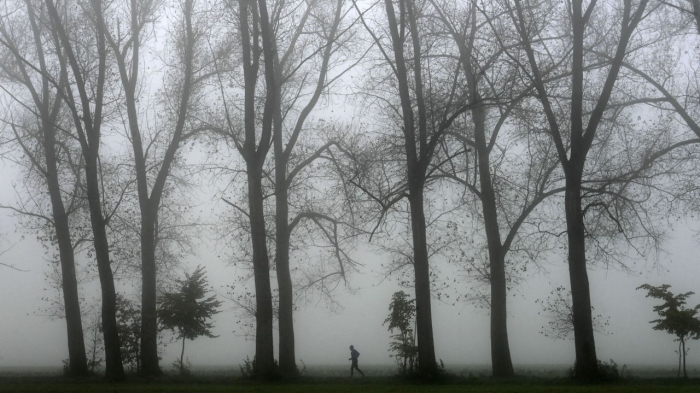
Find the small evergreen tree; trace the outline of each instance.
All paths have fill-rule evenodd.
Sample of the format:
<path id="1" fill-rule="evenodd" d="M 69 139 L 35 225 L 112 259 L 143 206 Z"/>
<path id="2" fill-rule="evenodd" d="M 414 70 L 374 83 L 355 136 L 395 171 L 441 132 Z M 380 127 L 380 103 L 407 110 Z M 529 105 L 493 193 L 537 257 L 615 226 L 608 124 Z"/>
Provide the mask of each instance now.
<path id="1" fill-rule="evenodd" d="M 160 320 L 164 328 L 176 332 L 178 339 L 182 339 L 182 349 L 180 359 L 174 363 L 179 369 L 181 376 L 187 372 L 184 361 L 185 340 L 193 340 L 201 336 L 206 336 L 212 338 L 217 337 L 210 332 L 214 325 L 209 321 L 215 314 L 219 313 L 218 309 L 221 305 L 214 295 L 207 297 L 207 281 L 203 267 L 199 266 L 191 275 L 186 274 L 186 279 L 177 281 L 181 288 L 178 292 L 166 293 L 162 296 L 159 314 Z"/>
<path id="2" fill-rule="evenodd" d="M 687 340 L 694 339 L 700 339 L 700 319 L 696 316 L 700 310 L 700 304 L 694 307 L 689 309 L 685 307 L 687 300 L 695 292 L 688 292 L 676 295 L 669 291 L 670 285 L 666 284 L 657 287 L 645 284 L 636 289 L 643 289 L 647 291 L 646 297 L 652 297 L 664 301 L 661 305 L 654 306 L 654 310 L 661 318 L 649 322 L 655 324 L 653 330 L 662 330 L 677 337 L 674 341 L 679 341 L 679 364 L 678 375 L 680 378 L 681 366 L 681 359 L 684 378 L 687 378 L 686 363 L 686 357 L 687 353 L 686 344 Z"/>
<path id="3" fill-rule="evenodd" d="M 391 338 L 395 340 L 390 343 L 390 351 L 394 352 L 394 356 L 402 374 L 412 373 L 416 370 L 417 346 L 416 346 L 412 327 L 416 312 L 415 301 L 402 291 L 398 291 L 393 294 L 391 302 L 389 306 L 390 314 L 385 320 L 383 324 L 389 324 L 388 329 L 392 334 Z M 393 334 L 396 329 L 399 333 Z"/>

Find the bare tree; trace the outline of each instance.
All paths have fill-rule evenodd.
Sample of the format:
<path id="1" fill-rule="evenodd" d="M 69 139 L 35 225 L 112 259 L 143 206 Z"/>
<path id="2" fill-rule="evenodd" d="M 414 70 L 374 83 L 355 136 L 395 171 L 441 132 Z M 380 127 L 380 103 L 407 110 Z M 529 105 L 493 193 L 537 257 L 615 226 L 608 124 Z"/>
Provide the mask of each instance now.
<path id="1" fill-rule="evenodd" d="M 582 379 L 596 379 L 598 374 L 586 257 L 586 232 L 584 222 L 585 211 L 582 205 L 583 186 L 582 182 L 585 164 L 612 94 L 623 61 L 628 52 L 628 44 L 639 23 L 644 17 L 648 1 L 625 1 L 621 9 L 608 4 L 592 1 L 585 8 L 582 0 L 573 1 L 560 11 L 568 14 L 567 34 L 572 34 L 570 44 L 556 54 L 563 55 L 570 67 L 570 122 L 565 123 L 556 115 L 551 96 L 546 80 L 548 67 L 558 60 L 545 56 L 540 56 L 539 47 L 548 47 L 538 38 L 544 28 L 540 20 L 535 17 L 537 11 L 543 6 L 536 2 L 506 1 L 507 10 L 513 21 L 526 55 L 528 67 L 524 70 L 532 81 L 546 116 L 552 138 L 565 176 L 565 205 L 568 245 L 568 259 L 571 285 L 576 354 L 575 376 Z M 605 48 L 613 53 L 612 60 L 603 75 L 604 81 L 596 98 L 592 98 L 590 93 L 583 88 L 586 78 L 586 32 L 591 29 L 591 21 L 597 18 L 596 12 L 614 11 L 614 20 L 620 32 L 615 35 L 615 42 Z M 585 105 L 592 101 L 595 103 L 591 111 L 587 113 Z"/>
<path id="2" fill-rule="evenodd" d="M 213 64 L 209 51 L 203 51 L 205 33 L 201 13 L 197 8 L 197 0 L 185 0 L 179 3 L 180 13 L 177 17 L 173 45 L 176 65 L 171 66 L 177 73 L 166 80 L 166 90 L 174 94 L 167 98 L 164 107 L 157 107 L 153 109 L 172 113 L 172 119 L 167 118 L 161 122 L 149 122 L 139 105 L 140 74 L 143 66 L 141 52 L 148 38 L 147 25 L 154 22 L 160 10 L 160 2 L 153 0 L 131 0 L 128 5 L 111 4 L 111 8 L 104 11 L 111 19 L 97 18 L 97 29 L 105 38 L 115 58 L 121 82 L 128 121 L 129 139 L 132 147 L 140 214 L 140 224 L 142 303 L 141 374 L 149 376 L 159 375 L 157 328 L 157 276 L 156 261 L 158 216 L 172 168 L 178 158 L 178 150 L 186 140 L 196 134 L 191 118 L 192 107 L 197 98 L 198 87 L 212 74 L 207 67 Z M 120 26 L 129 26 L 123 31 Z"/>
<path id="3" fill-rule="evenodd" d="M 488 303 L 491 313 L 491 346 L 493 375 L 497 378 L 514 376 L 508 340 L 506 301 L 508 282 L 513 282 L 507 271 L 506 257 L 512 247 L 527 249 L 528 259 L 536 259 L 545 244 L 539 241 L 518 245 L 518 241 L 526 241 L 527 236 L 518 236 L 524 223 L 533 230 L 536 224 L 529 219 L 532 212 L 547 198 L 564 190 L 557 186 L 556 160 L 544 139 L 530 131 L 537 127 L 530 118 L 524 100 L 530 95 L 532 86 L 524 82 L 518 66 L 511 61 L 495 37 L 508 34 L 507 25 L 503 23 L 507 17 L 495 2 L 480 4 L 475 1 L 462 5 L 446 1 L 431 0 L 431 10 L 440 21 L 446 43 L 458 57 L 464 83 L 468 92 L 469 115 L 467 120 L 455 122 L 457 130 L 448 132 L 443 147 L 444 164 L 437 169 L 441 175 L 460 184 L 480 201 L 482 207 L 475 216 L 482 217 L 488 252 L 487 269 L 476 268 L 491 287 Z M 517 148 L 521 142 L 526 148 Z M 473 264 L 469 264 L 468 270 L 473 270 Z M 473 159 L 468 155 L 473 151 Z"/>
<path id="4" fill-rule="evenodd" d="M 23 119 L 2 119 L 6 126 L 12 130 L 13 140 L 29 163 L 29 175 L 34 174 L 39 178 L 40 186 L 48 192 L 51 208 L 49 215 L 45 216 L 38 212 L 27 211 L 22 208 L 12 208 L 20 213 L 43 218 L 52 228 L 50 239 L 54 238 L 59 251 L 61 271 L 60 279 L 63 297 L 63 309 L 67 327 L 70 375 L 78 377 L 85 376 L 89 373 L 83 335 L 74 250 L 77 244 L 71 237 L 70 215 L 81 207 L 80 168 L 81 159 L 62 129 L 61 115 L 65 113 L 62 92 L 68 82 L 63 75 L 58 75 L 56 56 L 62 56 L 60 48 L 52 46 L 54 32 L 48 19 L 47 10 L 39 2 L 27 1 L 23 5 L 6 3 L 0 28 L 1 41 L 6 50 L 3 56 L 5 60 L 0 65 L 3 79 L 11 83 L 2 88 L 16 103 Z M 11 91 L 13 85 L 18 86 L 18 91 Z"/>
<path id="5" fill-rule="evenodd" d="M 110 380 L 120 380 L 124 378 L 124 373 L 120 351 L 119 338 L 116 320 L 116 294 L 112 269 L 110 265 L 109 244 L 106 228 L 107 220 L 103 210 L 100 183 L 100 170 L 99 157 L 107 67 L 107 58 L 106 37 L 99 30 L 87 26 L 86 30 L 95 32 L 94 36 L 88 36 L 79 32 L 75 27 L 80 25 L 79 19 L 86 18 L 96 20 L 100 26 L 103 15 L 101 0 L 92 0 L 89 5 L 81 9 L 81 14 L 68 13 L 62 8 L 60 12 L 52 0 L 45 0 L 46 5 L 51 22 L 55 29 L 54 39 L 63 52 L 59 57 L 62 77 L 68 81 L 63 86 L 63 96 L 72 116 L 77 138 L 80 144 L 84 161 L 87 197 L 93 234 L 93 241 L 98 268 L 102 294 L 102 321 L 106 357 L 106 377 Z M 76 52 L 73 47 L 77 43 L 83 44 L 92 50 Z M 69 70 L 73 77 L 69 80 Z M 70 5 L 62 4 L 64 8 Z M 88 63 L 92 67 L 85 67 Z M 75 90 L 78 96 L 76 101 Z"/>
<path id="6" fill-rule="evenodd" d="M 232 2 L 223 3 L 238 31 L 237 41 L 240 45 L 240 60 L 243 70 L 243 79 L 236 84 L 243 90 L 241 102 L 231 99 L 226 93 L 222 76 L 219 80 L 220 92 L 223 102 L 223 126 L 213 126 L 214 132 L 223 136 L 229 144 L 234 146 L 245 162 L 245 172 L 247 180 L 247 210 L 233 205 L 245 215 L 249 223 L 255 293 L 256 344 L 255 367 L 256 378 L 269 379 L 275 374 L 273 339 L 273 310 L 270 277 L 270 261 L 268 251 L 264 201 L 263 182 L 266 176 L 264 169 L 267 156 L 272 145 L 273 121 L 279 108 L 279 91 L 275 68 L 276 51 L 273 28 L 266 0 L 240 0 L 237 5 Z M 242 118 L 237 118 L 233 108 L 242 108 Z M 259 69 L 262 56 L 263 70 Z M 259 96 L 259 90 L 265 92 Z M 261 106 L 263 113 L 258 113 Z"/>
<path id="7" fill-rule="evenodd" d="M 290 190 L 301 172 L 320 158 L 334 142 L 329 140 L 310 154 L 304 154 L 300 141 L 301 133 L 308 129 L 306 122 L 325 90 L 343 74 L 329 76 L 332 65 L 339 62 L 338 55 L 345 39 L 340 24 L 345 13 L 342 0 L 305 2 L 305 10 L 299 7 L 302 2 L 274 2 L 276 18 L 273 23 L 279 27 L 272 38 L 275 42 L 275 88 L 279 97 L 274 115 L 273 141 L 275 165 L 274 192 L 276 208 L 275 215 L 276 274 L 279 292 L 279 368 L 282 375 L 296 375 L 296 369 L 293 318 L 294 301 L 293 282 L 290 267 L 290 236 L 301 220 L 309 220 L 321 227 L 329 241 L 337 243 L 337 230 L 326 231 L 322 222 L 330 223 L 334 229 L 340 223 L 333 216 L 317 211 L 301 211 L 290 221 Z M 300 9 L 299 23 L 295 24 L 287 22 L 295 13 L 289 11 Z M 341 271 L 345 259 L 338 248 L 337 253 Z M 305 104 L 300 103 L 303 96 L 311 96 Z M 290 15 L 284 20 L 280 19 L 281 15 Z M 286 35 L 283 26 L 290 30 Z"/>
<path id="8" fill-rule="evenodd" d="M 357 3 L 353 2 L 369 35 L 374 42 L 380 54 L 376 69 L 386 71 L 386 75 L 372 81 L 377 89 L 368 91 L 368 96 L 376 98 L 394 118 L 395 123 L 390 125 L 398 131 L 384 138 L 384 151 L 377 149 L 372 153 L 379 155 L 375 161 L 386 161 L 391 153 L 395 155 L 396 168 L 384 167 L 382 177 L 396 179 L 397 183 L 382 190 L 370 190 L 369 184 L 361 185 L 360 181 L 374 181 L 367 176 L 355 176 L 348 179 L 361 189 L 365 190 L 381 207 L 383 214 L 405 198 L 408 200 L 412 243 L 412 255 L 407 259 L 413 267 L 416 305 L 416 318 L 419 373 L 422 377 L 430 378 L 438 374 L 433 338 L 431 300 L 431 267 L 429 261 L 429 249 L 426 230 L 425 197 L 426 184 L 429 180 L 440 141 L 455 119 L 469 108 L 464 102 L 464 91 L 458 87 L 456 75 L 459 71 L 447 56 L 440 56 L 442 47 L 433 46 L 431 24 L 423 13 L 426 2 L 410 0 L 385 0 L 381 17 L 386 17 L 386 23 L 372 22 L 366 14 L 372 10 L 361 10 Z"/>

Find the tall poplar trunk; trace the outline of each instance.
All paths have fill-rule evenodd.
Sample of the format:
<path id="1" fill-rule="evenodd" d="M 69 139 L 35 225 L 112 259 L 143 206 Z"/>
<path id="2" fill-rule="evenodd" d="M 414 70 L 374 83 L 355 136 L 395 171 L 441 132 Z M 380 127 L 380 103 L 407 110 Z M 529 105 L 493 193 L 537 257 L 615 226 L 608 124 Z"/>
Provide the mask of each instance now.
<path id="1" fill-rule="evenodd" d="M 274 375 L 275 371 L 273 341 L 273 314 L 269 267 L 269 259 L 266 241 L 266 233 L 263 200 L 262 183 L 262 163 L 256 163 L 248 166 L 248 193 L 250 210 L 249 214 L 250 218 L 256 300 L 256 343 L 255 374 L 262 379 L 269 379 Z"/>
<path id="2" fill-rule="evenodd" d="M 281 60 L 277 48 L 275 35 L 271 35 L 274 51 L 275 96 L 274 101 L 275 111 L 273 117 L 273 136 L 275 165 L 276 231 L 276 268 L 279 293 L 279 372 L 285 376 L 297 376 L 298 372 L 295 359 L 295 345 L 293 311 L 293 286 L 290 268 L 290 243 L 291 229 L 289 221 L 289 188 L 294 176 L 288 176 L 290 157 L 309 113 L 313 110 L 324 88 L 331 55 L 333 51 L 338 28 L 342 14 L 342 0 L 336 0 L 336 10 L 334 20 L 324 49 L 319 75 L 314 93 L 306 106 L 302 109 L 285 148 L 281 101 L 284 65 L 282 61 L 287 61 L 294 48 L 294 44 L 287 49 Z M 315 3 L 308 3 L 306 12 L 299 23 L 292 43 L 303 33 L 303 27 Z M 291 172 L 298 171 L 303 166 L 293 168 Z"/>
<path id="3" fill-rule="evenodd" d="M 423 186 L 422 181 L 416 178 L 417 176 L 409 171 L 409 182 L 410 194 L 409 198 L 411 217 L 411 225 L 414 253 L 414 268 L 416 311 L 416 321 L 418 356 L 418 370 L 420 375 L 425 378 L 432 378 L 437 376 L 438 370 L 435 354 L 432 321 L 430 272 L 427 243 L 426 226 L 424 211 Z"/>
<path id="4" fill-rule="evenodd" d="M 101 132 L 104 87 L 106 75 L 106 48 L 104 35 L 98 28 L 96 40 L 96 48 L 98 57 L 97 78 L 95 86 L 91 86 L 95 95 L 94 102 L 90 98 L 84 72 L 72 48 L 72 42 L 66 31 L 61 18 L 52 0 L 44 0 L 68 61 L 62 64 L 62 76 L 66 78 L 68 65 L 72 70 L 76 87 L 79 93 L 82 113 L 78 113 L 77 109 L 73 110 L 74 125 L 78 130 L 78 137 L 85 162 L 85 173 L 87 194 L 96 260 L 101 287 L 102 303 L 102 319 L 105 349 L 105 371 L 107 380 L 123 380 L 124 374 L 121 356 L 119 335 L 116 320 L 116 294 L 109 253 L 109 244 L 106 232 L 106 224 L 102 209 L 99 178 L 100 176 L 98 162 Z M 102 3 L 98 0 L 91 0 L 92 11 L 101 18 L 102 12 Z M 74 102 L 70 89 L 66 89 L 66 95 Z"/>
<path id="5" fill-rule="evenodd" d="M 42 75 L 41 99 L 35 93 L 34 98 L 41 120 L 42 141 L 44 153 L 46 184 L 50 199 L 52 210 L 53 224 L 59 252 L 61 268 L 61 280 L 67 331 L 67 337 L 69 356 L 69 372 L 71 376 L 76 377 L 86 376 L 89 372 L 85 347 L 81 317 L 79 295 L 75 267 L 75 260 L 68 215 L 65 208 L 61 194 L 61 188 L 58 176 L 58 169 L 56 147 L 56 129 L 55 124 L 61 105 L 62 100 L 57 93 L 54 103 L 50 105 L 50 87 L 40 28 L 36 21 L 34 9 L 28 2 L 27 9 L 33 34 Z M 61 84 L 66 83 L 65 78 L 61 78 Z M 17 58 L 20 64 L 24 61 Z M 19 68 L 24 69 L 23 63 Z M 33 85 L 30 89 L 34 91 Z"/>
<path id="6" fill-rule="evenodd" d="M 571 35 L 572 40 L 571 61 L 571 108 L 568 126 L 570 146 L 566 148 L 557 116 L 554 112 L 532 47 L 524 12 L 519 0 L 515 0 L 514 4 L 518 15 L 519 31 L 531 67 L 536 89 L 549 123 L 551 133 L 565 176 L 565 207 L 568 243 L 568 259 L 572 298 L 572 307 L 576 356 L 575 375 L 577 379 L 594 380 L 599 377 L 592 322 L 592 315 L 585 249 L 585 232 L 581 189 L 583 172 L 587 156 L 593 144 L 596 133 L 605 113 L 627 51 L 628 44 L 640 21 L 647 15 L 645 11 L 649 0 L 640 0 L 634 10 L 632 1 L 623 1 L 620 36 L 599 96 L 592 111 L 584 113 L 584 84 L 589 83 L 584 77 L 585 50 L 584 45 L 587 27 L 597 2 L 588 2 L 585 8 L 583 0 L 570 1 Z M 583 126 L 586 118 L 587 125 Z"/>
<path id="7" fill-rule="evenodd" d="M 140 240 L 142 282 L 141 295 L 141 329 L 139 363 L 139 374 L 145 376 L 159 376 L 162 372 L 159 365 L 157 319 L 157 279 L 156 250 L 158 213 L 164 189 L 179 146 L 181 142 L 189 105 L 189 100 L 193 84 L 195 35 L 192 24 L 193 0 L 186 0 L 183 9 L 183 19 L 185 31 L 184 54 L 184 77 L 174 130 L 154 179 L 149 194 L 149 172 L 147 160 L 147 149 L 144 150 L 138 117 L 137 98 L 138 75 L 140 66 L 139 57 L 141 45 L 139 18 L 143 18 L 138 0 L 130 0 L 131 36 L 127 45 L 122 48 L 119 43 L 110 38 L 109 43 L 115 55 L 124 94 L 134 159 L 140 213 L 141 217 Z M 98 18 L 97 26 L 104 35 L 108 28 L 102 18 Z M 131 59 L 128 58 L 129 45 L 131 49 Z"/>
<path id="8" fill-rule="evenodd" d="M 279 370 L 282 375 L 293 376 L 298 372 L 295 361 L 295 345 L 293 315 L 293 290 L 289 262 L 290 233 L 288 217 L 289 213 L 288 202 L 288 190 L 286 178 L 287 162 L 281 157 L 284 153 L 281 149 L 281 134 L 275 136 L 276 181 L 275 185 L 276 211 L 276 258 L 275 256 L 277 278 L 279 293 L 279 313 L 278 317 L 279 329 Z M 278 129 L 276 134 L 280 134 L 282 130 Z"/>
<path id="9" fill-rule="evenodd" d="M 491 291 L 490 328 L 492 372 L 494 378 L 503 378 L 515 376 L 509 347 L 507 324 L 507 291 L 505 269 L 505 251 L 502 244 L 497 212 L 497 204 L 491 178 L 489 152 L 485 134 L 485 126 L 486 116 L 485 109 L 479 101 L 479 96 L 475 95 L 475 105 L 471 112 L 475 128 L 475 143 L 478 154 L 481 201 L 488 247 Z"/>
<path id="10" fill-rule="evenodd" d="M 274 54 L 271 45 L 271 35 L 265 0 L 261 0 L 258 4 L 253 0 L 239 0 L 238 7 L 240 41 L 242 49 L 244 81 L 244 140 L 242 144 L 236 144 L 240 154 L 244 157 L 247 171 L 249 218 L 251 233 L 252 257 L 254 275 L 256 310 L 255 314 L 256 326 L 256 349 L 254 371 L 256 378 L 264 380 L 273 378 L 275 372 L 273 340 L 273 312 L 269 270 L 269 259 L 266 241 L 266 231 L 262 183 L 262 172 L 270 141 L 273 127 L 275 83 L 273 62 Z M 259 49 L 259 35 L 262 35 L 265 58 L 265 72 L 267 88 L 260 141 L 257 141 L 256 102 L 260 54 Z M 231 134 L 235 141 L 235 134 Z"/>
<path id="11" fill-rule="evenodd" d="M 567 169 L 565 199 L 565 208 L 567 228 L 568 248 L 568 259 L 572 299 L 572 306 L 576 357 L 575 374 L 578 379 L 590 380 L 598 378 L 598 369 L 592 318 L 592 313 L 590 297 L 590 289 L 588 277 L 585 250 L 585 233 L 584 218 L 582 209 L 581 192 L 582 164 L 577 161 L 573 153 Z"/>
<path id="12" fill-rule="evenodd" d="M 273 124 L 273 138 L 275 173 L 275 194 L 276 208 L 275 212 L 276 234 L 276 252 L 275 257 L 276 271 L 279 294 L 278 310 L 279 346 L 279 371 L 282 376 L 292 377 L 298 374 L 295 357 L 295 343 L 293 313 L 293 287 L 290 269 L 290 241 L 291 231 L 289 221 L 289 189 L 288 171 L 289 159 L 285 149 L 281 102 L 282 88 L 280 84 L 283 79 L 282 68 L 277 50 L 274 57 L 275 81 L 275 90 Z M 276 38 L 273 34 L 274 42 Z"/>
<path id="13" fill-rule="evenodd" d="M 138 120 L 138 114 L 136 106 L 135 79 L 129 79 L 126 69 L 126 61 L 122 58 L 119 64 L 122 81 L 125 93 L 125 100 L 129 122 L 137 183 L 137 189 L 139 202 L 140 224 L 141 284 L 141 331 L 139 360 L 142 366 L 137 372 L 142 376 L 159 376 L 162 372 L 159 365 L 157 333 L 157 278 L 155 249 L 156 245 L 156 225 L 160 198 L 165 182 L 157 182 L 153 187 L 149 196 L 147 167 Z M 160 178 L 162 172 L 168 173 L 172 160 L 166 155 L 158 174 Z M 134 40 L 134 47 L 139 48 L 138 35 Z M 131 78 L 137 78 L 133 72 Z M 176 131 L 174 139 L 179 137 Z M 178 143 L 171 140 L 171 144 Z"/>
<path id="14" fill-rule="evenodd" d="M 67 329 L 69 357 L 69 365 L 70 375 L 75 377 L 86 376 L 89 372 L 85 348 L 75 267 L 75 261 L 68 216 L 65 209 L 61 195 L 56 158 L 55 145 L 55 130 L 52 124 L 42 124 L 44 131 L 44 146 L 46 166 L 46 179 L 51 202 L 54 228 L 60 254 L 62 288 Z"/>
<path id="15" fill-rule="evenodd" d="M 439 373 L 436 360 L 432 323 L 430 271 L 424 210 L 424 197 L 425 175 L 432 156 L 428 146 L 434 139 L 428 140 L 426 105 L 423 95 L 421 64 L 421 52 L 415 13 L 412 1 L 400 2 L 401 17 L 397 20 L 392 0 L 384 0 L 395 63 L 395 74 L 398 84 L 402 115 L 408 191 L 413 248 L 414 283 L 415 287 L 417 344 L 418 350 L 418 372 L 422 378 L 435 378 Z M 407 67 L 404 52 L 404 40 L 399 32 L 399 20 L 403 29 L 407 28 L 406 23 L 410 24 L 413 54 L 412 61 L 415 80 L 416 103 L 418 114 L 416 125 Z"/>
<path id="16" fill-rule="evenodd" d="M 584 139 L 585 128 L 583 115 L 584 73 L 584 39 L 586 24 L 583 14 L 582 1 L 578 0 L 573 6 L 572 15 L 572 23 L 573 43 L 572 47 L 571 118 L 571 137 L 569 162 L 563 161 L 565 174 L 565 212 L 567 229 L 569 270 L 572 298 L 572 309 L 576 357 L 575 372 L 576 379 L 591 380 L 598 378 L 597 360 L 593 329 L 589 282 L 587 272 L 587 264 L 585 252 L 585 227 L 582 203 L 582 177 L 587 154 L 590 147 Z M 588 119 L 590 127 L 592 119 Z"/>
<path id="17" fill-rule="evenodd" d="M 97 161 L 96 154 L 92 154 L 86 158 L 86 172 L 87 194 L 94 240 L 94 245 L 101 287 L 102 303 L 102 323 L 104 334 L 105 356 L 105 375 L 108 380 L 120 380 L 124 379 L 124 373 L 121 355 L 120 342 L 116 318 L 116 292 L 109 254 L 109 245 L 106 232 L 106 226 L 103 215 L 100 199 Z"/>
<path id="18" fill-rule="evenodd" d="M 157 328 L 157 294 L 156 289 L 157 285 L 155 247 L 156 239 L 155 223 L 157 219 L 157 208 L 153 208 L 148 202 L 149 208 L 142 211 L 140 241 L 141 239 L 142 279 L 142 291 L 141 295 L 142 305 L 142 312 L 140 350 L 140 359 L 141 365 L 140 374 L 146 376 L 156 376 L 162 373 L 159 365 Z"/>

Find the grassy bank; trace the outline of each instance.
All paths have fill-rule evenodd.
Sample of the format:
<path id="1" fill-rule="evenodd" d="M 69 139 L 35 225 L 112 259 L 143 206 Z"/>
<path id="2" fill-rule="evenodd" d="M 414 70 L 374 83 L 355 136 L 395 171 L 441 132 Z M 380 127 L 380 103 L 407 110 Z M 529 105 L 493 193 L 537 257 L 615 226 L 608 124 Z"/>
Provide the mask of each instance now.
<path id="1" fill-rule="evenodd" d="M 188 378 L 166 377 L 153 380 L 132 379 L 123 383 L 109 384 L 97 379 L 75 381 L 57 377 L 18 377 L 0 379 L 0 392 L 144 392 L 221 392 L 244 393 L 272 392 L 291 393 L 313 392 L 366 393 L 430 392 L 505 393 L 543 393 L 566 392 L 578 393 L 595 392 L 627 393 L 666 392 L 700 392 L 700 380 L 694 379 L 686 381 L 671 379 L 639 380 L 629 380 L 613 384 L 595 385 L 579 385 L 560 379 L 520 379 L 504 382 L 498 382 L 487 379 L 457 379 L 437 384 L 412 384 L 400 379 L 392 378 L 366 378 L 362 379 L 336 378 L 306 378 L 293 382 L 261 384 L 233 378 Z"/>

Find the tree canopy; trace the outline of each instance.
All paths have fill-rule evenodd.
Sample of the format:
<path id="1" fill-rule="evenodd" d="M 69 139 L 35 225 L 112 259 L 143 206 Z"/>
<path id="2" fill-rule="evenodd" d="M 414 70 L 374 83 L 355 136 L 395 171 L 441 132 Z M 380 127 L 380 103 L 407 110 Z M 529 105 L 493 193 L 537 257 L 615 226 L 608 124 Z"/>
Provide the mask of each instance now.
<path id="1" fill-rule="evenodd" d="M 666 284 L 655 286 L 644 284 L 636 289 L 643 289 L 647 291 L 646 297 L 650 297 L 662 300 L 662 304 L 654 306 L 653 309 L 661 318 L 649 322 L 655 324 L 652 329 L 657 330 L 664 331 L 677 337 L 675 341 L 679 341 L 679 376 L 681 357 L 683 361 L 683 373 L 687 379 L 687 372 L 685 367 L 685 363 L 687 352 L 685 345 L 686 341 L 690 339 L 700 339 L 700 319 L 697 315 L 700 310 L 700 303 L 692 308 L 686 308 L 687 299 L 695 293 L 693 292 L 688 292 L 675 295 L 669 291 L 670 285 Z"/>
<path id="2" fill-rule="evenodd" d="M 193 340 L 201 336 L 206 336 L 212 338 L 216 337 L 211 331 L 213 324 L 210 320 L 215 314 L 219 313 L 218 309 L 221 305 L 220 301 L 216 299 L 216 295 L 207 297 L 207 283 L 204 267 L 199 266 L 192 274 L 186 274 L 186 278 L 178 281 L 180 288 L 178 292 L 170 292 L 163 294 L 159 314 L 161 324 L 167 329 L 178 332 L 178 338 Z"/>

